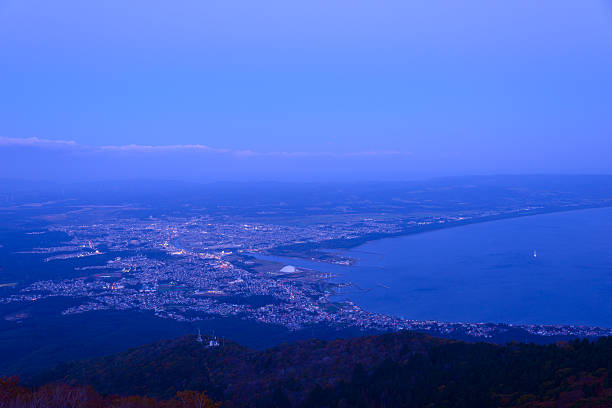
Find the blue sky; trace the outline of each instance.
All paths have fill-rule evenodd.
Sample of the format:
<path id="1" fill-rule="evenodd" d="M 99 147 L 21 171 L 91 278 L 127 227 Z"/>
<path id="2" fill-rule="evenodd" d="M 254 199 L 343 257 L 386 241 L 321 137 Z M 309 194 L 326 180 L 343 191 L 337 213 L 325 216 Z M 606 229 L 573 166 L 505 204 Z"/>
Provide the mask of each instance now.
<path id="1" fill-rule="evenodd" d="M 1 0 L 0 7 L 0 171 L 8 177 L 49 178 L 186 177 L 196 179 L 397 179 L 444 175 L 506 173 L 612 173 L 612 4 L 611 0 L 472 1 L 307 1 L 167 1 L 147 0 L 88 2 L 77 0 Z"/>

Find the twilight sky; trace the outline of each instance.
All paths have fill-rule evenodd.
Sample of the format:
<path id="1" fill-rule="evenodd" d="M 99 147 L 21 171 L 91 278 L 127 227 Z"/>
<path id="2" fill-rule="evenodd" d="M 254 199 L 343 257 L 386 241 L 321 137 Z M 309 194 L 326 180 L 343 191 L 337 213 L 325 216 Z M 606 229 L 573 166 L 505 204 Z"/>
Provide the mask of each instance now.
<path id="1" fill-rule="evenodd" d="M 0 177 L 68 180 L 158 177 L 197 180 L 272 180 L 401 179 L 445 175 L 508 173 L 612 173 L 612 0 L 519 0 L 507 1 L 379 0 L 242 1 L 76 0 L 0 0 Z"/>

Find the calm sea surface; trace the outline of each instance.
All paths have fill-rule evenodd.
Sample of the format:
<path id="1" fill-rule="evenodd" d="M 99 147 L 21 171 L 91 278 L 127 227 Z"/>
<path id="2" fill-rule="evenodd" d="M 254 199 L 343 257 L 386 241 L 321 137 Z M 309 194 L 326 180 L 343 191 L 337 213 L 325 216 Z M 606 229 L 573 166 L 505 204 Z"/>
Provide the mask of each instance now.
<path id="1" fill-rule="evenodd" d="M 278 257 L 262 257 L 293 265 L 331 272 L 338 275 L 337 281 L 352 282 L 355 286 L 338 295 L 339 299 L 349 298 L 367 310 L 421 320 L 564 324 L 593 325 L 612 327 L 612 207 L 533 216 L 495 221 L 371 242 L 342 253 L 358 260 L 357 264 L 349 267 Z"/>

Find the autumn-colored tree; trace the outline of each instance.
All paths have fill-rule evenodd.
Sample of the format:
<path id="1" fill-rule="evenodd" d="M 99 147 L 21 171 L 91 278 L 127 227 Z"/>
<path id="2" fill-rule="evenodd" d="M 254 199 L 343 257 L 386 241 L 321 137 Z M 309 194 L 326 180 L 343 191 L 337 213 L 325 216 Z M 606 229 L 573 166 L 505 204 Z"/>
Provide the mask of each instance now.
<path id="1" fill-rule="evenodd" d="M 22 396 L 27 394 L 27 389 L 19 385 L 19 381 L 17 377 L 0 377 L 0 407 L 8 406 L 9 403 Z"/>
<path id="2" fill-rule="evenodd" d="M 216 408 L 221 406 L 209 398 L 205 392 L 185 391 L 177 393 L 174 399 L 167 401 L 160 401 L 153 398 L 138 396 L 101 396 L 92 387 L 74 386 L 58 383 L 48 384 L 36 389 L 31 389 L 21 386 L 17 377 L 0 377 L 0 408 Z"/>
<path id="3" fill-rule="evenodd" d="M 103 402 L 103 398 L 90 387 L 74 387 L 63 384 L 57 383 L 46 385 L 31 393 L 32 400 L 43 402 L 45 407 L 54 408 L 96 408 L 104 406 Z"/>
<path id="4" fill-rule="evenodd" d="M 110 398 L 107 407 L 110 408 L 164 408 L 169 407 L 167 403 L 158 401 L 156 399 L 138 396 L 128 396 L 126 397 L 118 397 Z"/>
<path id="5" fill-rule="evenodd" d="M 173 401 L 176 405 L 172 406 L 178 408 L 218 408 L 221 404 L 215 402 L 208 396 L 206 392 L 190 391 L 183 391 L 177 393 Z"/>

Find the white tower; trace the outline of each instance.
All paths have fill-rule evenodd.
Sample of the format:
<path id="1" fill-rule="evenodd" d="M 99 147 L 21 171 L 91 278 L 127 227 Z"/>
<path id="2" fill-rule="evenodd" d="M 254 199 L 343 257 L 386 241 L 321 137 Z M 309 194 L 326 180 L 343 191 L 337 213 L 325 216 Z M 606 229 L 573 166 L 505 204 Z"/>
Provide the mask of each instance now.
<path id="1" fill-rule="evenodd" d="M 209 343 L 208 347 L 213 348 L 213 347 L 217 347 L 220 345 L 218 340 L 216 336 L 215 337 L 214 332 L 213 330 L 213 334 L 209 342 Z"/>

